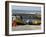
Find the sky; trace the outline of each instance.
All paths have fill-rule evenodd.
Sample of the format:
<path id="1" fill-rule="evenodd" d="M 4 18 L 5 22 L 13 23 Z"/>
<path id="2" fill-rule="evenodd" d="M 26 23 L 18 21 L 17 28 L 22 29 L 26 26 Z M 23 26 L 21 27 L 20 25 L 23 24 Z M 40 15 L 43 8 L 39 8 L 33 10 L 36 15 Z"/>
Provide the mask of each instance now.
<path id="1" fill-rule="evenodd" d="M 37 7 L 31 6 L 18 6 L 12 5 L 12 9 L 17 10 L 35 10 L 40 11 L 41 9 L 41 7 Z"/>
<path id="2" fill-rule="evenodd" d="M 33 12 L 33 13 L 37 12 L 38 13 L 39 12 L 40 13 L 41 11 L 41 7 L 37 7 L 31 6 L 18 6 L 12 5 L 12 11 L 14 14 L 19 13 L 29 13 Z"/>

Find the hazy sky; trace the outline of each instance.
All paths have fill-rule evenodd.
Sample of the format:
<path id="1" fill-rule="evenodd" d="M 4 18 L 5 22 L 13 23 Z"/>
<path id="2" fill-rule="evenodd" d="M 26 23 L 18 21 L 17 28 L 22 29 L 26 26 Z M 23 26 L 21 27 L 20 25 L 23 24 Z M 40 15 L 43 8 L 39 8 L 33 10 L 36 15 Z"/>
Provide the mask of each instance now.
<path id="1" fill-rule="evenodd" d="M 37 7 L 31 6 L 18 6 L 12 5 L 12 11 L 13 9 L 16 10 L 32 10 L 41 11 L 41 7 Z"/>

